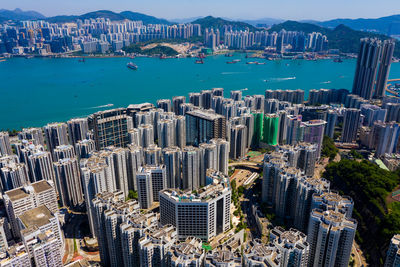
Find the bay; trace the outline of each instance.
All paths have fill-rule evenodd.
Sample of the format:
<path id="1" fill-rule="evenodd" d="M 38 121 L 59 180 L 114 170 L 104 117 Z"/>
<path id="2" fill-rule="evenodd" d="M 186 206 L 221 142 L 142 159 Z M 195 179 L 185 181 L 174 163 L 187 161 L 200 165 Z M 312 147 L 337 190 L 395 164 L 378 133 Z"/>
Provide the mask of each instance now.
<path id="1" fill-rule="evenodd" d="M 19 129 L 32 126 L 39 127 L 51 122 L 66 121 L 71 118 L 85 116 L 106 108 L 101 106 L 114 103 L 113 108 L 122 107 L 137 103 L 150 102 L 155 104 L 156 100 L 181 95 L 187 96 L 189 92 L 197 92 L 215 87 L 222 87 L 225 91 L 225 96 L 229 97 L 229 91 L 248 88 L 242 95 L 263 94 L 266 89 L 303 89 L 307 94 L 310 89 L 329 88 L 340 88 L 351 89 L 356 61 L 348 59 L 341 63 L 336 63 L 331 60 L 320 60 L 316 61 L 296 60 L 267 61 L 263 59 L 246 59 L 243 54 L 228 58 L 222 55 L 207 57 L 203 64 L 194 64 L 195 59 L 191 58 L 174 59 L 142 58 L 89 58 L 83 63 L 74 58 L 12 58 L 0 63 L 0 129 Z M 393 63 L 390 78 L 400 78 L 400 63 Z M 135 62 L 140 68 L 136 71 L 125 66 L 130 61 Z M 246 64 L 247 61 L 265 62 L 265 65 Z M 225 64 L 234 59 L 242 59 L 237 64 Z"/>

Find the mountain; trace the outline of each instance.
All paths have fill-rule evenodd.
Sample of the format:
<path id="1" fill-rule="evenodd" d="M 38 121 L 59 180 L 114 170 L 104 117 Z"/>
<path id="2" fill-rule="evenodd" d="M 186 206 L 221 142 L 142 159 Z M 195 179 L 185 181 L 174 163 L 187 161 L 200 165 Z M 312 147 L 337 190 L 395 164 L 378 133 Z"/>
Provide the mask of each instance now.
<path id="1" fill-rule="evenodd" d="M 45 16 L 38 12 L 34 11 L 22 11 L 22 10 L 17 8 L 17 9 L 12 10 L 0 9 L 0 21 L 1 19 L 6 20 L 28 20 L 43 19 L 46 17 Z"/>
<path id="2" fill-rule="evenodd" d="M 255 31 L 258 29 L 252 25 L 249 24 L 244 22 L 226 20 L 221 18 L 217 18 L 210 16 L 206 16 L 208 17 L 201 18 L 193 21 L 192 23 L 195 24 L 200 24 L 202 29 L 209 28 L 219 29 L 223 28 L 224 25 L 229 25 L 233 27 L 235 29 L 240 30 L 248 28 L 251 31 Z"/>
<path id="3" fill-rule="evenodd" d="M 169 20 L 174 22 L 177 23 L 189 23 L 198 19 L 203 18 L 200 16 L 195 16 L 197 17 L 185 18 L 176 18 Z"/>
<path id="4" fill-rule="evenodd" d="M 118 21 L 127 19 L 130 20 L 141 20 L 145 24 L 172 24 L 169 21 L 140 13 L 129 11 L 125 11 L 118 13 L 106 10 L 100 10 L 98 11 L 91 12 L 78 16 L 58 16 L 46 18 L 47 21 L 54 23 L 72 22 L 78 19 L 84 20 L 85 19 L 107 18 L 113 21 Z"/>
<path id="5" fill-rule="evenodd" d="M 257 25 L 261 25 L 263 24 L 271 26 L 270 25 L 278 24 L 284 22 L 284 20 L 283 19 L 267 18 L 259 18 L 261 19 L 247 20 L 239 20 L 241 21 L 252 25 L 257 27 Z"/>
<path id="6" fill-rule="evenodd" d="M 302 31 L 306 33 L 316 32 L 320 32 L 327 36 L 329 44 L 329 48 L 334 49 L 340 49 L 341 52 L 350 53 L 357 53 L 359 49 L 360 39 L 368 37 L 369 38 L 378 38 L 384 40 L 390 38 L 386 35 L 368 32 L 354 30 L 344 25 L 339 25 L 333 29 L 325 28 L 314 24 L 308 23 L 302 23 L 294 21 L 287 21 L 280 24 L 275 25 L 269 30 L 270 32 L 274 31 L 278 32 L 283 29 L 290 31 Z M 396 41 L 395 51 L 394 54 L 396 57 L 400 57 L 400 42 Z"/>
<path id="7" fill-rule="evenodd" d="M 319 22 L 314 23 L 321 26 L 330 28 L 334 28 L 341 24 L 345 25 L 355 30 L 376 32 L 384 34 L 391 35 L 400 34 L 400 15 L 394 15 L 373 19 L 366 19 L 362 18 L 356 19 L 336 19 L 327 21 Z"/>
<path id="8" fill-rule="evenodd" d="M 155 16 L 151 16 L 140 13 L 129 11 L 124 11 L 120 13 L 118 13 L 127 19 L 132 20 L 139 20 L 143 21 L 144 24 L 172 24 L 168 20 L 154 17 Z"/>

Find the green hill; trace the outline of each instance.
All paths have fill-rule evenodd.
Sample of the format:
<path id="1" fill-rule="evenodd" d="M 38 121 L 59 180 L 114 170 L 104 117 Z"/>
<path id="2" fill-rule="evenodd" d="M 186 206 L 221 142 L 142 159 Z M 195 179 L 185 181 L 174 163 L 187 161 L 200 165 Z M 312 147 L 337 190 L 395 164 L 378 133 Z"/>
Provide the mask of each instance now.
<path id="1" fill-rule="evenodd" d="M 368 32 L 354 30 L 344 25 L 340 25 L 333 29 L 324 28 L 314 24 L 306 23 L 302 23 L 294 21 L 286 21 L 286 22 L 279 24 L 273 26 L 269 31 L 271 32 L 275 31 L 278 32 L 283 29 L 287 31 L 303 31 L 304 33 L 319 32 L 327 36 L 329 43 L 329 49 L 340 49 L 341 52 L 350 53 L 358 53 L 359 47 L 360 39 L 365 37 L 372 38 L 378 38 L 383 40 L 391 38 L 385 35 Z M 396 45 L 394 54 L 396 57 L 400 57 L 400 42 L 396 40 Z"/>
<path id="2" fill-rule="evenodd" d="M 74 15 L 62 16 L 58 16 L 46 18 L 46 20 L 53 23 L 57 23 L 72 22 L 78 19 L 82 19 L 82 20 L 86 19 L 107 18 L 113 21 L 119 21 L 127 19 L 130 20 L 141 20 L 145 24 L 172 24 L 169 21 L 140 13 L 128 11 L 124 11 L 120 13 L 116 13 L 111 11 L 105 10 L 100 10 L 98 11 L 91 12 L 78 16 Z"/>
<path id="3" fill-rule="evenodd" d="M 336 19 L 327 21 L 319 22 L 315 22 L 315 24 L 325 27 L 332 28 L 336 27 L 341 24 L 345 25 L 355 30 L 368 31 L 375 31 L 380 33 L 389 35 L 394 34 L 400 34 L 400 15 L 393 15 L 379 18 L 367 19 L 362 18 L 356 19 Z"/>
<path id="4" fill-rule="evenodd" d="M 234 21 L 229 21 L 221 18 L 217 18 L 210 16 L 206 16 L 208 17 L 201 18 L 196 20 L 190 23 L 196 24 L 200 24 L 202 29 L 204 30 L 206 28 L 222 29 L 224 25 L 232 26 L 235 30 L 243 30 L 248 29 L 251 31 L 255 31 L 258 29 L 257 28 L 249 24 L 244 22 Z"/>
<path id="5" fill-rule="evenodd" d="M 165 19 L 163 19 L 157 18 L 153 16 L 146 15 L 141 13 L 129 11 L 124 11 L 120 13 L 119 14 L 123 16 L 127 19 L 132 20 L 140 20 L 145 24 L 166 24 L 168 25 L 172 23 Z"/>

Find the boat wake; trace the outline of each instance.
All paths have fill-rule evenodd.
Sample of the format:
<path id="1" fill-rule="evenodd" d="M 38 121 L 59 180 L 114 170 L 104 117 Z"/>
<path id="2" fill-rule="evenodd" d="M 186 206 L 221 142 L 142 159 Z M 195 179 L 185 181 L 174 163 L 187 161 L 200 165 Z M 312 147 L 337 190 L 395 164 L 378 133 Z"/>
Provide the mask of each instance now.
<path id="1" fill-rule="evenodd" d="M 224 72 L 220 73 L 223 75 L 227 75 L 240 74 L 247 73 L 245 72 Z"/>
<path id="2" fill-rule="evenodd" d="M 294 76 L 293 77 L 279 78 L 270 78 L 269 81 L 281 82 L 282 81 L 293 80 L 297 78 Z"/>
<path id="3" fill-rule="evenodd" d="M 87 109 L 91 109 L 102 108 L 111 107 L 115 105 L 113 104 L 105 104 L 107 105 L 103 105 L 92 107 L 87 108 Z"/>
<path id="4" fill-rule="evenodd" d="M 332 82 L 330 81 L 323 81 L 325 82 L 321 82 L 321 84 L 330 84 Z"/>

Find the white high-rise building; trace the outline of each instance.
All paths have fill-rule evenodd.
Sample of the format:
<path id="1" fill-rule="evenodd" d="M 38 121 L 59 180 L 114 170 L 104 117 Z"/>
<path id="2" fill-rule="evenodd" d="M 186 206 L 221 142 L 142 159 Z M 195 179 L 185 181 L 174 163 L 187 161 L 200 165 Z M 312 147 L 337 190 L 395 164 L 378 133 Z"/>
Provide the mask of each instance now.
<path id="1" fill-rule="evenodd" d="M 44 128 L 44 133 L 46 138 L 46 142 L 48 151 L 53 152 L 53 151 L 57 146 L 70 144 L 69 143 L 68 134 L 68 127 L 66 123 L 49 123 L 51 124 L 47 124 Z"/>
<path id="2" fill-rule="evenodd" d="M 159 192 L 167 187 L 167 183 L 166 170 L 165 165 L 155 166 L 147 165 L 139 169 L 136 175 L 138 188 L 138 192 L 139 202 L 142 209 L 146 209 L 151 208 L 153 202 L 159 202 Z"/>
<path id="3" fill-rule="evenodd" d="M 182 188 L 185 189 L 195 190 L 205 185 L 205 173 L 204 166 L 202 160 L 201 150 L 196 147 L 188 146 L 183 149 L 182 154 Z M 204 178 L 204 180 L 201 179 Z M 203 174 L 204 171 L 204 176 Z"/>
<path id="4" fill-rule="evenodd" d="M 310 264 L 315 267 L 320 266 L 348 266 L 349 260 L 357 226 L 357 222 L 353 219 L 347 218 L 345 213 L 333 210 L 323 211 L 318 209 L 314 209 L 310 216 L 307 235 L 307 240 L 310 245 Z"/>
<path id="5" fill-rule="evenodd" d="M 52 181 L 45 181 L 43 180 L 29 185 L 8 191 L 3 195 L 6 210 L 10 223 L 14 237 L 19 237 L 19 227 L 17 222 L 17 218 L 25 212 L 33 209 L 40 206 L 44 205 L 54 214 L 58 214 L 58 208 L 56 191 Z"/>
<path id="6" fill-rule="evenodd" d="M 398 234 L 396 235 L 394 235 L 390 242 L 387 252 L 384 267 L 395 267 L 400 266 L 400 235 Z"/>
<path id="7" fill-rule="evenodd" d="M 37 152 L 29 156 L 28 157 L 28 163 L 29 173 L 31 174 L 30 181 L 32 182 L 36 182 L 42 180 L 48 180 L 55 182 L 55 175 L 53 167 L 52 157 L 50 153 L 51 152 L 41 151 L 37 151 Z"/>
<path id="8" fill-rule="evenodd" d="M 95 151 L 96 147 L 95 145 L 95 141 L 90 139 L 85 139 L 77 142 L 75 145 L 76 152 L 78 156 L 80 159 L 85 158 L 89 158 L 91 152 Z"/>
<path id="9" fill-rule="evenodd" d="M 202 246 L 202 240 L 198 238 L 192 236 L 186 238 L 183 242 L 175 244 L 167 251 L 167 266 L 175 267 L 188 266 L 200 267 L 202 265 L 204 257 L 204 252 Z"/>
<path id="10" fill-rule="evenodd" d="M 166 170 L 167 188 L 180 188 L 182 181 L 181 176 L 181 171 L 182 155 L 181 151 L 179 147 L 166 147 L 168 148 L 164 148 L 162 152 L 164 165 L 166 166 Z"/>
<path id="11" fill-rule="evenodd" d="M 75 118 L 73 119 L 72 119 L 67 122 L 70 141 L 71 144 L 74 145 L 80 141 L 85 139 L 87 138 L 87 134 L 89 130 L 88 122 L 87 118 Z"/>
<path id="12" fill-rule="evenodd" d="M 76 207 L 82 204 L 84 200 L 83 195 L 79 164 L 76 158 L 66 158 L 54 163 L 54 167 L 56 176 L 56 183 L 59 195 L 60 201 L 62 206 L 69 207 Z"/>
<path id="13" fill-rule="evenodd" d="M 218 175 L 213 175 L 214 178 L 212 183 L 200 189 L 194 194 L 191 189 L 184 191 L 176 189 L 165 189 L 160 192 L 160 221 L 162 225 L 171 224 L 177 228 L 178 235 L 178 239 L 183 240 L 190 236 L 194 236 L 206 241 L 215 236 L 230 229 L 230 214 L 231 190 L 229 182 L 229 178 L 221 173 L 216 174 Z"/>
<path id="14" fill-rule="evenodd" d="M 154 266 L 167 266 L 167 251 L 173 246 L 176 241 L 177 233 L 175 228 L 171 225 L 166 225 L 160 228 L 156 227 L 152 228 L 145 231 L 144 236 L 139 240 L 140 254 L 140 266 L 147 267 Z"/>
<path id="15" fill-rule="evenodd" d="M 211 142 L 217 146 L 217 152 L 219 160 L 217 170 L 221 172 L 226 175 L 228 174 L 229 151 L 229 142 L 224 139 L 218 138 L 220 139 L 212 139 Z"/>
<path id="16" fill-rule="evenodd" d="M 176 128 L 175 123 L 173 120 L 167 119 L 163 119 L 158 122 L 158 129 L 157 134 L 158 132 L 158 145 L 162 148 L 173 146 L 175 146 L 176 142 Z"/>
<path id="17" fill-rule="evenodd" d="M 305 234 L 293 228 L 287 231 L 286 231 L 281 227 L 276 227 L 270 231 L 270 240 L 274 245 L 280 252 L 280 262 L 279 266 L 302 266 L 306 267 L 308 265 L 309 255 L 309 245 L 307 241 L 306 242 L 307 237 Z"/>
<path id="18" fill-rule="evenodd" d="M 12 151 L 9 139 L 9 135 L 8 132 L 0 132 L 0 156 L 12 155 L 13 154 Z"/>

